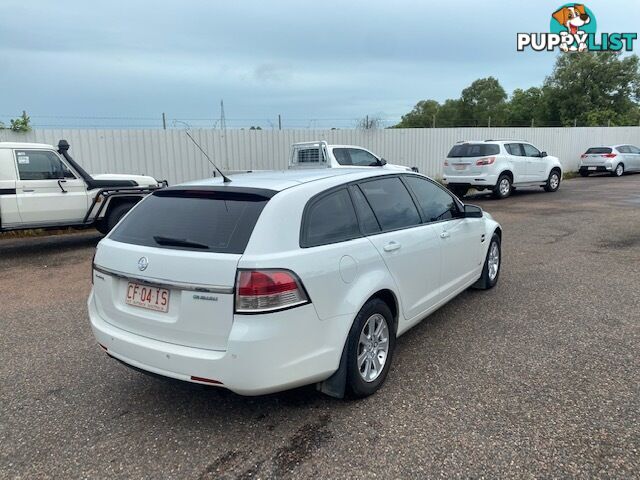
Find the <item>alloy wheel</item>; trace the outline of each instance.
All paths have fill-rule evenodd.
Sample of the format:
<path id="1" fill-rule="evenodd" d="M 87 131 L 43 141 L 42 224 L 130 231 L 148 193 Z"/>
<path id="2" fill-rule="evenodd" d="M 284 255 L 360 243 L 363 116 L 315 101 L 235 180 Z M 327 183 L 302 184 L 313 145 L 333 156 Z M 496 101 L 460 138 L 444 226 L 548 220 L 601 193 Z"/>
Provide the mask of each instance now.
<path id="1" fill-rule="evenodd" d="M 360 334 L 357 351 L 357 364 L 360 375 L 365 382 L 373 382 L 379 377 L 383 370 L 388 357 L 389 349 L 389 330 L 386 318 L 382 314 L 376 313 L 368 318 L 363 327 Z"/>
<path id="2" fill-rule="evenodd" d="M 511 188 L 510 183 L 510 182 L 507 178 L 503 178 L 500 183 L 499 186 L 499 191 L 501 195 L 501 196 L 505 196 L 509 194 Z"/>
<path id="3" fill-rule="evenodd" d="M 493 282 L 497 276 L 499 270 L 500 262 L 500 251 L 497 242 L 492 242 L 489 252 L 488 263 L 488 271 L 489 279 Z"/>

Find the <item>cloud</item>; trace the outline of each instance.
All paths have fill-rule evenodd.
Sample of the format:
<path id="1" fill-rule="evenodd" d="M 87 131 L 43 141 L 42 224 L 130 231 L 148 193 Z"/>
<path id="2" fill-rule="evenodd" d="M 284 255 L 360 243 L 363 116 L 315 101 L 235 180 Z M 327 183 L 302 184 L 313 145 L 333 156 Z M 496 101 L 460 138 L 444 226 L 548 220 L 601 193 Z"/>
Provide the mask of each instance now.
<path id="1" fill-rule="evenodd" d="M 157 117 L 163 110 L 175 116 L 216 117 L 220 98 L 224 98 L 227 117 L 240 119 L 234 125 L 242 125 L 242 119 L 289 118 L 338 118 L 345 127 L 366 114 L 381 112 L 392 121 L 410 109 L 419 99 L 457 97 L 462 89 L 478 77 L 496 75 L 507 90 L 539 84 L 550 71 L 555 55 L 515 52 L 515 33 L 546 28 L 552 6 L 529 2 L 514 15 L 513 1 L 479 2 L 463 0 L 452 3 L 397 0 L 393 2 L 327 1 L 319 4 L 300 0 L 213 2 L 203 0 L 139 2 L 112 0 L 108 2 L 21 0 L 4 0 L 0 9 L 0 56 L 3 60 L 0 83 L 6 93 L 2 115 L 26 109 L 33 114 L 55 115 Z M 593 0 L 588 6 L 597 13 L 600 27 L 614 23 L 633 32 L 631 24 L 640 14 L 639 5 L 625 6 L 626 18 L 615 16 L 616 1 Z"/>

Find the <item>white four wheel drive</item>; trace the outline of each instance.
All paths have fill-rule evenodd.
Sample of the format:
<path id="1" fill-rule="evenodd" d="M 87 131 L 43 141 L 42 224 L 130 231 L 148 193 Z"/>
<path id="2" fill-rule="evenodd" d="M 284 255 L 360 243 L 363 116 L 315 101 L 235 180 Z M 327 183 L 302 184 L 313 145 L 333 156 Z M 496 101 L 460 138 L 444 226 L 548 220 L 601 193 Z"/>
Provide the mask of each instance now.
<path id="1" fill-rule="evenodd" d="M 562 177 L 562 167 L 557 157 L 551 156 L 527 142 L 515 140 L 487 140 L 483 141 L 462 141 L 453 146 L 444 163 L 443 180 L 454 193 L 461 197 L 471 188 L 481 191 L 488 189 L 492 191 L 497 198 L 507 198 L 516 187 L 542 187 L 549 192 L 554 192 L 559 188 Z"/>
<path id="2" fill-rule="evenodd" d="M 605 172 L 609 173 L 613 176 L 620 177 L 626 172 L 636 172 L 640 171 L 640 148 L 633 145 L 625 144 L 619 145 L 596 147 L 591 147 L 585 153 L 581 155 L 579 170 L 580 176 L 587 176 L 592 173 L 600 173 Z"/>
<path id="3" fill-rule="evenodd" d="M 152 191 L 161 187 L 160 183 L 150 176 L 112 174 L 90 175 L 68 154 L 69 144 L 61 139 L 57 150 L 50 145 L 34 143 L 20 143 L 0 142 L 0 231 L 39 228 L 81 227 L 94 226 L 103 233 L 107 233 L 139 200 Z"/>
<path id="4" fill-rule="evenodd" d="M 108 355 L 127 365 L 143 371 L 187 381 L 227 388 L 239 394 L 257 395 L 315 383 L 322 392 L 340 397 L 347 393 L 360 398 L 373 393 L 382 385 L 391 366 L 396 338 L 470 286 L 489 289 L 499 280 L 502 228 L 477 206 L 466 205 L 437 183 L 420 174 L 379 169 L 332 169 L 326 168 L 230 175 L 230 183 L 215 178 L 157 190 L 136 205 L 96 248 L 88 310 L 95 338 Z"/>
<path id="5" fill-rule="evenodd" d="M 362 147 L 354 145 L 330 145 L 325 141 L 316 141 L 312 142 L 302 142 L 292 144 L 291 149 L 289 165 L 289 169 L 304 168 L 346 168 L 375 167 L 398 171 L 418 171 L 417 167 L 410 167 L 399 165 L 390 164 L 383 158 Z"/>

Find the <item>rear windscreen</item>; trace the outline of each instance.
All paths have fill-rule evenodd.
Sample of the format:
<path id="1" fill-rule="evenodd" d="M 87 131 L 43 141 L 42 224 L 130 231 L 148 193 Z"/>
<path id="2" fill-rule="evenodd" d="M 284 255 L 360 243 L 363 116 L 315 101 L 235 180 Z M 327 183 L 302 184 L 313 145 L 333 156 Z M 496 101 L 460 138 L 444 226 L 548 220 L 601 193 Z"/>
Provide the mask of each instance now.
<path id="1" fill-rule="evenodd" d="M 607 154 L 612 153 L 612 148 L 606 147 L 591 147 L 593 148 L 589 148 L 586 152 L 586 154 Z"/>
<path id="2" fill-rule="evenodd" d="M 499 145 L 493 144 L 456 144 L 451 150 L 448 155 L 449 158 L 472 157 L 478 157 L 499 154 L 500 150 Z"/>
<path id="3" fill-rule="evenodd" d="M 118 225 L 108 238 L 120 242 L 162 248 L 221 253 L 242 254 L 245 249 L 257 220 L 268 200 L 265 196 L 227 192 L 199 191 L 165 191 L 161 190 L 147 197 Z"/>

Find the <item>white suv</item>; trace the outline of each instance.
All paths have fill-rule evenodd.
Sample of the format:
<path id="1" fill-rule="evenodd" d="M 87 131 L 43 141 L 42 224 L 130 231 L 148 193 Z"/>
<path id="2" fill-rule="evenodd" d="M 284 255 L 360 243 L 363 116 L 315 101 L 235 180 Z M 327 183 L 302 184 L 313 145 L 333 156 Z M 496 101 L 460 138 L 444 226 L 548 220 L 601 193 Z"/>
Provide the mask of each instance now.
<path id="1" fill-rule="evenodd" d="M 453 146 L 444 163 L 443 181 L 460 197 L 464 196 L 471 187 L 481 191 L 489 188 L 497 198 L 507 198 L 515 187 L 530 187 L 535 186 L 544 187 L 547 192 L 554 192 L 559 188 L 562 176 L 562 167 L 557 157 L 550 156 L 527 142 L 515 140 L 487 140 L 483 141 L 462 141 Z"/>
<path id="2" fill-rule="evenodd" d="M 364 396 L 375 392 L 384 380 L 391 364 L 396 338 L 468 287 L 491 288 L 497 283 L 500 268 L 502 231 L 497 223 L 477 206 L 465 205 L 437 183 L 419 174 L 378 169 L 318 169 L 232 175 L 230 184 L 210 179 L 155 191 L 135 207 L 98 246 L 93 265 L 93 288 L 88 301 L 90 322 L 97 341 L 109 356 L 137 369 L 187 381 L 224 387 L 241 394 L 256 395 L 314 383 L 326 394 Z"/>

